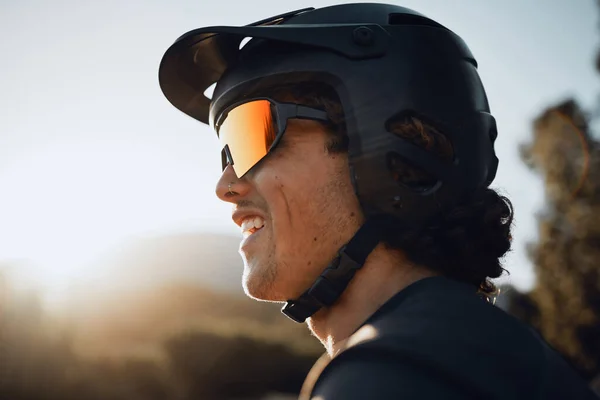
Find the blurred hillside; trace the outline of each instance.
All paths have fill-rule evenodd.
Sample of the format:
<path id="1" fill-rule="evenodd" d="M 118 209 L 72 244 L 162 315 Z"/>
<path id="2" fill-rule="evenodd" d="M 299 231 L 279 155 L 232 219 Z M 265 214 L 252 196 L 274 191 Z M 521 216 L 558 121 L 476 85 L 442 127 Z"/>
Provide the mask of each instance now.
<path id="1" fill-rule="evenodd" d="M 240 335 L 264 342 L 284 344 L 294 351 L 305 354 L 318 354 L 323 351 L 320 343 L 310 335 L 306 326 L 295 323 L 283 316 L 280 311 L 281 305 L 257 302 L 246 297 L 242 294 L 233 295 L 196 286 L 177 284 L 167 284 L 161 287 L 139 291 L 127 291 L 116 293 L 109 299 L 88 301 L 82 300 L 77 308 L 72 308 L 69 316 L 64 320 L 72 329 L 74 344 L 81 354 L 93 357 L 120 357 L 126 355 L 161 356 L 160 344 L 169 338 L 192 332 L 202 332 L 227 337 Z"/>
<path id="2" fill-rule="evenodd" d="M 240 294 L 234 295 L 197 286 L 168 283 L 154 288 L 140 290 L 113 292 L 110 298 L 85 298 L 66 315 L 45 313 L 36 293 L 16 293 L 5 289 L 0 318 L 0 400 L 39 399 L 204 399 L 262 399 L 271 394 L 297 394 L 308 371 L 323 349 L 317 340 L 310 336 L 306 326 L 294 323 L 281 315 L 279 306 L 252 301 Z M 10 287 L 10 282 L 0 280 L 6 289 Z"/>
<path id="3" fill-rule="evenodd" d="M 156 343 L 171 335 L 192 330 L 215 333 L 221 335 L 241 334 L 261 340 L 290 343 L 297 351 L 313 353 L 323 351 L 316 339 L 309 337 L 306 327 L 294 323 L 283 316 L 280 311 L 281 305 L 254 301 L 244 295 L 241 283 L 243 268 L 242 260 L 237 251 L 241 239 L 233 236 L 196 233 L 183 234 L 139 239 L 126 244 L 89 267 L 93 270 L 104 271 L 105 276 L 111 278 L 103 284 L 96 279 L 76 289 L 66 317 L 69 325 L 77 327 L 78 346 L 88 352 L 103 354 L 118 354 L 129 353 L 137 349 L 149 349 L 148 344 Z"/>
<path id="4" fill-rule="evenodd" d="M 243 263 L 238 251 L 241 237 L 217 234 L 191 232 L 169 235 L 137 238 L 124 243 L 119 247 L 85 268 L 95 271 L 101 271 L 109 279 L 111 291 L 121 287 L 141 289 L 155 287 L 165 282 L 177 282 L 189 284 L 197 284 L 217 290 L 230 292 L 238 294 L 242 292 L 241 280 L 243 269 Z M 99 280 L 95 274 L 89 283 L 98 290 Z"/>
<path id="5" fill-rule="evenodd" d="M 241 286 L 243 265 L 237 250 L 240 239 L 232 236 L 194 233 L 142 238 L 128 242 L 90 265 L 83 266 L 91 273 L 71 287 L 64 309 L 45 310 L 41 293 L 15 286 L 3 271 L 16 270 L 19 266 L 0 265 L 0 400 L 50 399 L 175 399 L 262 399 L 272 395 L 275 400 L 282 394 L 296 395 L 309 369 L 323 350 L 321 345 L 309 332 L 305 325 L 296 324 L 280 314 L 280 305 L 257 302 L 246 297 Z"/>

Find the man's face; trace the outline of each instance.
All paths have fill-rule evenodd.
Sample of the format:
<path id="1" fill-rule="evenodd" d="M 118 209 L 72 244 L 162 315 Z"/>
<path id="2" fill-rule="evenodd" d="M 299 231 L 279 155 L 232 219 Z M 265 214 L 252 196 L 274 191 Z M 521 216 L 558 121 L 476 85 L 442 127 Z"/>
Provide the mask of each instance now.
<path id="1" fill-rule="evenodd" d="M 297 297 L 310 286 L 333 258 L 339 248 L 349 240 L 364 220 L 350 180 L 347 154 L 332 154 L 326 150 L 327 136 L 322 126 L 315 121 L 299 120 L 289 120 L 286 131 L 278 146 L 258 164 L 239 180 L 236 176 L 231 166 L 227 167 L 217 185 L 216 192 L 219 199 L 233 203 L 233 219 L 245 232 L 240 247 L 240 253 L 244 261 L 243 286 L 247 295 L 257 299 L 272 301 L 286 301 Z M 229 183 L 235 194 L 229 193 Z M 255 230 L 254 226 L 263 227 Z"/>

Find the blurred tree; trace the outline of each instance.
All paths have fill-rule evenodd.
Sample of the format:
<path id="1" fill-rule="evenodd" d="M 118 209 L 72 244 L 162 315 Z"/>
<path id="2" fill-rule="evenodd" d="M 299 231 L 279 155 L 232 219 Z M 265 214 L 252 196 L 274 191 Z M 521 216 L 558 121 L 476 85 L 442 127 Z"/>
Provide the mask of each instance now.
<path id="1" fill-rule="evenodd" d="M 600 144 L 591 137 L 587 118 L 579 105 L 573 100 L 568 100 L 544 111 L 533 123 L 533 141 L 522 147 L 522 158 L 528 166 L 542 175 L 545 185 L 546 207 L 538 217 L 539 227 L 539 241 L 529 246 L 529 253 L 534 263 L 537 280 L 536 286 L 529 294 L 513 296 L 509 310 L 534 326 L 558 350 L 564 354 L 585 377 L 591 378 L 600 372 L 600 277 L 598 263 L 600 259 Z"/>
<path id="2" fill-rule="evenodd" d="M 542 112 L 533 123 L 533 137 L 531 143 L 522 146 L 521 155 L 524 162 L 542 176 L 545 185 L 546 205 L 538 217 L 539 227 L 539 238 L 537 243 L 529 245 L 528 252 L 533 261 L 537 280 L 535 288 L 529 293 L 509 292 L 508 310 L 532 325 L 588 379 L 600 382 L 600 264 L 600 143 L 592 137 L 590 126 L 590 118 L 575 100 L 569 99 Z M 596 69 L 600 73 L 600 52 L 597 52 Z"/>

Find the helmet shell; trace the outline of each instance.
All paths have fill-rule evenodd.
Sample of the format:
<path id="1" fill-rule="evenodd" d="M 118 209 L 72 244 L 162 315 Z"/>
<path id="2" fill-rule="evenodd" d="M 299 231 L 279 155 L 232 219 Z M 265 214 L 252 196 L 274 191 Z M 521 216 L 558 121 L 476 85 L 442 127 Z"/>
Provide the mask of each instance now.
<path id="1" fill-rule="evenodd" d="M 495 177 L 498 162 L 493 147 L 497 134 L 496 123 L 490 111 L 485 91 L 477 71 L 477 62 L 462 39 L 438 23 L 414 11 L 394 5 L 359 3 L 304 10 L 273 17 L 245 27 L 212 27 L 195 30 L 181 37 L 166 53 L 161 63 L 160 80 L 164 94 L 179 110 L 210 125 L 226 106 L 244 97 L 250 87 L 285 77 L 287 82 L 294 82 L 297 76 L 310 74 L 311 79 L 330 86 L 337 92 L 343 108 L 349 143 L 349 166 L 356 193 L 367 215 L 387 214 L 399 217 L 407 224 L 421 224 L 457 203 L 478 188 L 488 186 Z M 416 115 L 432 122 L 451 142 L 454 152 L 453 161 L 447 162 L 389 132 L 388 121 L 402 113 Z M 436 177 L 438 183 L 425 190 L 415 190 L 394 179 L 390 161 L 398 157 Z M 204 97 L 204 89 L 217 82 L 212 99 Z M 254 38 L 241 50 L 240 43 L 246 37 Z"/>

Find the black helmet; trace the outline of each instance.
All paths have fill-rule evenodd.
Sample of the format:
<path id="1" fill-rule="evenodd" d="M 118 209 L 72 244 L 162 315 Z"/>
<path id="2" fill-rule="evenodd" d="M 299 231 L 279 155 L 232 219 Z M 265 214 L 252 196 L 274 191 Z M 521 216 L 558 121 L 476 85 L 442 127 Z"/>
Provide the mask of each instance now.
<path id="1" fill-rule="evenodd" d="M 333 88 L 339 95 L 349 142 L 349 165 L 356 194 L 367 217 L 394 216 L 404 224 L 419 225 L 429 221 L 478 189 L 489 185 L 495 177 L 498 162 L 493 147 L 497 134 L 495 120 L 490 112 L 486 95 L 477 71 L 477 62 L 462 39 L 440 24 L 414 11 L 394 5 L 370 3 L 358 3 L 319 8 L 308 8 L 276 16 L 242 27 L 220 26 L 196 29 L 181 36 L 166 52 L 161 62 L 159 76 L 162 91 L 173 105 L 188 115 L 211 126 L 222 112 L 258 81 L 296 73 L 309 73 L 311 78 Z M 311 296 L 288 303 L 287 309 L 303 307 L 312 302 L 312 309 L 332 303 L 378 242 L 376 232 L 367 224 L 340 253 L 328 271 L 335 270 L 335 274 L 321 275 L 332 294 L 319 297 L 313 285 Z M 389 132 L 388 122 L 404 113 L 416 115 L 434 123 L 452 144 L 454 159 L 449 163 Z M 436 177 L 438 182 L 425 190 L 416 190 L 397 181 L 393 173 L 393 166 L 396 159 L 404 160 Z M 302 311 L 293 318 L 302 321 L 317 309 Z M 216 82 L 212 100 L 203 93 Z M 242 40 L 248 37 L 253 39 L 240 49 Z M 354 252 L 344 268 L 344 256 Z M 362 250 L 351 250 L 358 245 Z"/>

